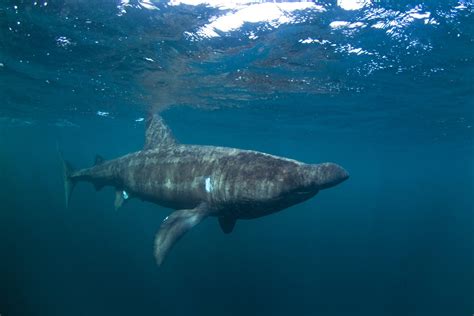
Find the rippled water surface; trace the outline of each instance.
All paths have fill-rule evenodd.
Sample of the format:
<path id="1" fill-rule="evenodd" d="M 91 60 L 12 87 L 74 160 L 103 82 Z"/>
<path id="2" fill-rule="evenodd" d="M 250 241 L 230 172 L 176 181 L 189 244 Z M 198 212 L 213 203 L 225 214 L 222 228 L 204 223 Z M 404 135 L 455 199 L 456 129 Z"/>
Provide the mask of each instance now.
<path id="1" fill-rule="evenodd" d="M 474 3 L 470 1 L 404 1 L 348 0 L 326 1 L 155 1 L 151 0 L 93 1 L 77 0 L 37 1 L 2 0 L 0 4 L 0 315 L 470 315 L 474 313 L 474 208 L 473 204 L 474 56 Z M 178 139 L 183 142 L 253 149 L 309 162 L 335 161 L 351 172 L 350 180 L 304 203 L 268 217 L 238 223 L 233 234 L 223 235 L 214 219 L 202 223 L 180 241 L 163 267 L 157 268 L 152 258 L 153 236 L 169 210 L 134 199 L 117 212 L 113 209 L 113 189 L 96 190 L 84 183 L 75 189 L 69 209 L 64 208 L 60 165 L 57 155 L 57 144 L 74 166 L 89 167 L 96 152 L 110 159 L 142 148 L 144 120 L 148 111 L 161 111 Z"/>

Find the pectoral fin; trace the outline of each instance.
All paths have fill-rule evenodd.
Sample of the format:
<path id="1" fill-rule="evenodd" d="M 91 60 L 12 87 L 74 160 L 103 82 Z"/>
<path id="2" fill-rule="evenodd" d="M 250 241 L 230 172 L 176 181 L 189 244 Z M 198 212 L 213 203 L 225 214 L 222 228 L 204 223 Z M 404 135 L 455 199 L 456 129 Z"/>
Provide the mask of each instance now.
<path id="1" fill-rule="evenodd" d="M 222 230 L 225 234 L 228 234 L 232 232 L 236 222 L 236 218 L 229 216 L 221 216 L 223 217 L 218 217 L 218 219 L 220 226 Z"/>
<path id="2" fill-rule="evenodd" d="M 186 232 L 199 223 L 208 216 L 208 210 L 205 204 L 203 204 L 193 209 L 186 209 L 174 211 L 163 221 L 155 238 L 154 252 L 156 261 L 158 265 L 161 265 L 165 257 L 172 247 Z"/>

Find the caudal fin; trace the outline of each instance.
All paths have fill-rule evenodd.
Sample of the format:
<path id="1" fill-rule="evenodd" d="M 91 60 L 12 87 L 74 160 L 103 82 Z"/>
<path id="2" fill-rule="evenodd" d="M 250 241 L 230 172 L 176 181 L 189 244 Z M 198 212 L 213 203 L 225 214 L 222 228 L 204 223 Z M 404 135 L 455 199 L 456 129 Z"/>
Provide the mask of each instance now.
<path id="1" fill-rule="evenodd" d="M 63 178 L 65 197 L 65 202 L 66 208 L 68 208 L 69 200 L 75 185 L 75 181 L 71 178 L 71 176 L 74 170 L 70 163 L 64 160 L 63 156 L 61 152 L 58 147 L 58 152 L 62 166 L 63 170 Z"/>

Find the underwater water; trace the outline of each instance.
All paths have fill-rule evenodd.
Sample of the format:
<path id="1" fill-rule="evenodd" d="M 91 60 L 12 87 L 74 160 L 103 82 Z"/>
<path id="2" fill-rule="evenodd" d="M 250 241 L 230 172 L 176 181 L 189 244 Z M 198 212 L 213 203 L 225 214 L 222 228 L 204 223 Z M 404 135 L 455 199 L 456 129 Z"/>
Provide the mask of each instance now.
<path id="1" fill-rule="evenodd" d="M 1 1 L 0 10 L 0 315 L 474 315 L 474 83 L 474 3 L 470 1 L 392 1 L 348 0 L 307 2 L 257 1 L 69 1 Z M 352 175 L 345 183 L 321 192 L 312 199 L 269 216 L 251 220 L 239 220 L 232 234 L 223 234 L 215 218 L 209 218 L 188 232 L 173 248 L 161 268 L 156 265 L 152 252 L 155 233 L 171 210 L 133 198 L 115 211 L 113 187 L 96 191 L 92 185 L 79 182 L 66 209 L 58 147 L 75 167 L 90 167 L 97 153 L 109 159 L 142 149 L 144 141 L 144 118 L 149 111 L 160 111 L 177 139 L 184 144 L 214 145 L 256 150 L 311 163 L 331 161 L 342 165 Z"/>

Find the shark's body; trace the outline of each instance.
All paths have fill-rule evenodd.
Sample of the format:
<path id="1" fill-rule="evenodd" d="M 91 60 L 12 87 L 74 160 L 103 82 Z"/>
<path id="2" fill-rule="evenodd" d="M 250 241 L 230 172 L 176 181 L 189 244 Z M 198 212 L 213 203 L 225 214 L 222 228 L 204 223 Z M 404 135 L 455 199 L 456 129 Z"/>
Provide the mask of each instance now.
<path id="1" fill-rule="evenodd" d="M 155 240 L 155 258 L 160 265 L 174 243 L 188 230 L 209 216 L 218 217 L 221 227 L 225 233 L 231 233 L 237 219 L 249 219 L 261 217 L 278 211 L 311 198 L 321 190 L 335 185 L 348 178 L 348 173 L 341 167 L 333 163 L 307 164 L 289 159 L 254 151 L 212 146 L 182 145 L 176 142 L 169 129 L 158 115 L 154 115 L 148 120 L 145 145 L 143 150 L 107 161 L 97 158 L 95 167 L 74 171 L 65 162 L 65 171 L 66 203 L 75 183 L 82 181 L 92 182 L 98 188 L 108 185 L 116 187 L 116 207 L 120 206 L 128 197 L 137 197 L 176 210 L 164 220 Z"/>

